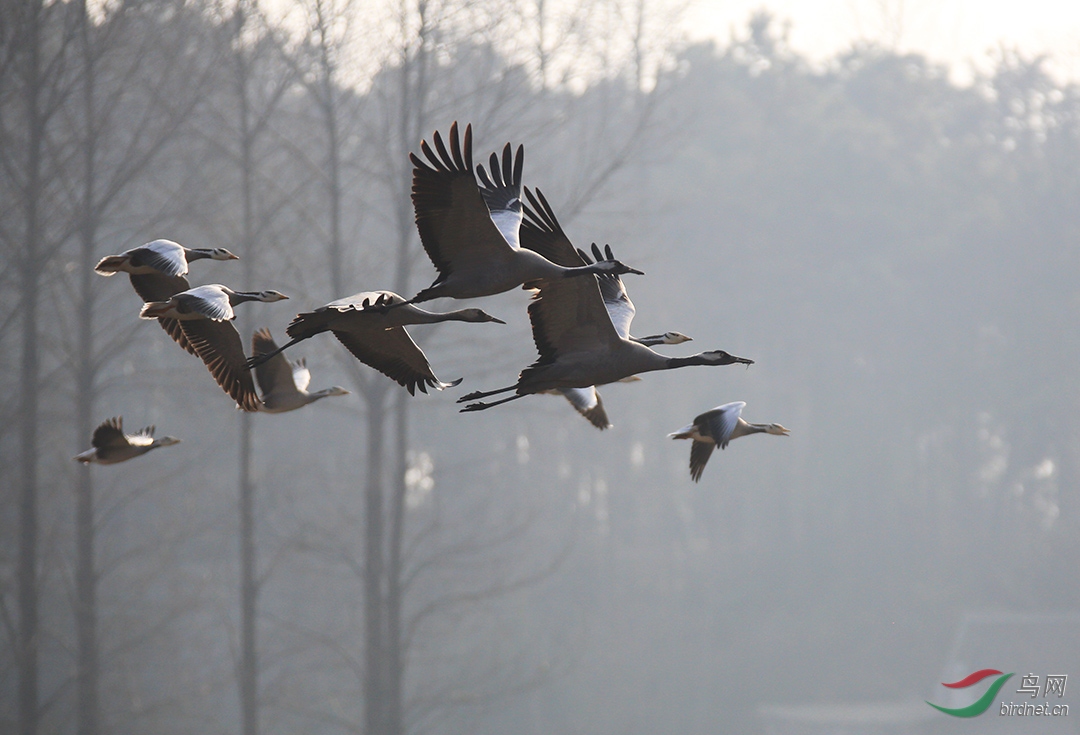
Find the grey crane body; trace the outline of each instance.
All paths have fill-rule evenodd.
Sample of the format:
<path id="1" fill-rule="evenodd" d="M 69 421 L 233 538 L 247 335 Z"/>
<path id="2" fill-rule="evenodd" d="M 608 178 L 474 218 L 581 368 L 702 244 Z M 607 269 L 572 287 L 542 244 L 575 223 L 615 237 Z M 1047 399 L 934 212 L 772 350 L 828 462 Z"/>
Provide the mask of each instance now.
<path id="1" fill-rule="evenodd" d="M 562 228 L 541 190 L 532 191 L 526 187 L 524 191 L 531 208 L 525 204 L 520 236 L 523 249 L 534 251 L 562 266 L 578 266 L 615 260 L 609 245 L 603 254 L 596 244 L 592 245 L 595 262 L 583 251 L 575 248 Z M 680 344 L 691 339 L 677 331 L 639 338 L 631 336 L 629 332 L 636 310 L 618 273 L 595 276 L 610 321 L 617 335 L 637 344 L 647 347 L 663 344 Z M 584 387 L 562 388 L 539 391 L 563 395 L 580 414 L 601 430 L 611 427 L 599 391 L 593 385 Z M 631 379 L 623 376 L 619 382 Z M 583 290 L 590 290 L 584 285 L 580 285 Z"/>
<path id="2" fill-rule="evenodd" d="M 184 337 L 207 367 L 221 388 L 236 401 L 238 407 L 246 411 L 259 411 L 259 401 L 252 377 L 247 367 L 241 338 L 232 321 L 235 317 L 234 306 L 249 301 L 274 302 L 287 299 L 285 295 L 273 290 L 254 292 L 239 292 L 219 284 L 208 284 L 173 295 L 169 300 L 144 304 L 140 317 L 149 319 L 166 317 L 175 320 L 180 326 Z"/>
<path id="3" fill-rule="evenodd" d="M 180 443 L 179 439 L 169 436 L 153 439 L 154 426 L 146 427 L 132 434 L 124 434 L 122 424 L 122 416 L 104 420 L 94 431 L 91 440 L 92 448 L 77 455 L 74 459 L 82 463 L 117 464 L 142 455 L 159 447 L 174 445 Z"/>
<path id="4" fill-rule="evenodd" d="M 414 166 L 412 193 L 416 222 L 423 247 L 439 273 L 434 282 L 407 302 L 418 303 L 439 297 L 474 298 L 501 293 L 523 285 L 528 287 L 541 280 L 609 273 L 642 273 L 617 261 L 570 267 L 559 265 L 541 255 L 518 246 L 518 227 L 521 221 L 521 176 L 524 150 L 520 145 L 515 159 L 508 144 L 504 149 L 501 171 L 497 156 L 492 155 L 490 178 L 483 166 L 477 167 L 485 189 L 480 189 L 473 171 L 471 126 L 466 127 L 463 152 L 455 122 L 450 129 L 449 151 L 438 132 L 433 134 L 434 152 L 425 140 L 420 143 L 427 162 L 411 152 L 410 159 Z"/>
<path id="5" fill-rule="evenodd" d="M 417 388 L 426 393 L 429 387 L 441 390 L 461 382 L 444 383 L 436 377 L 426 357 L 404 328 L 408 325 L 436 323 L 450 321 L 506 323 L 480 310 L 473 308 L 442 313 L 430 312 L 408 303 L 398 294 L 388 291 L 372 291 L 359 293 L 330 303 L 309 312 L 299 314 L 286 329 L 291 341 L 271 353 L 253 356 L 247 365 L 254 368 L 292 345 L 329 330 L 358 359 L 399 383 L 413 394 Z"/>
<path id="6" fill-rule="evenodd" d="M 709 459 L 717 446 L 724 450 L 732 439 L 752 434 L 763 433 L 784 436 L 789 435 L 789 431 L 780 424 L 762 424 L 750 423 L 741 418 L 741 412 L 746 402 L 738 401 L 718 406 L 697 416 L 692 423 L 668 435 L 673 439 L 689 439 L 693 441 L 690 457 L 690 469 L 692 480 L 698 482 Z"/>
<path id="7" fill-rule="evenodd" d="M 753 364 L 751 360 L 717 350 L 684 357 L 666 357 L 628 335 L 634 309 L 627 298 L 616 298 L 620 303 L 617 318 L 601 293 L 600 278 L 566 278 L 540 281 L 528 311 L 539 359 L 521 372 L 515 385 L 487 392 L 475 392 L 462 397 L 459 402 L 472 401 L 513 390 L 515 395 L 498 401 L 472 403 L 462 408 L 463 412 L 483 410 L 527 395 L 553 390 L 580 389 L 621 381 L 640 373 L 699 365 Z M 586 256 L 571 245 L 542 194 L 535 197 L 526 189 L 526 195 L 537 211 L 526 211 L 531 220 L 521 230 L 523 248 L 534 248 L 558 258 L 583 260 Z M 686 341 L 685 336 L 672 333 L 672 342 Z M 655 335 L 664 343 L 668 335 Z"/>
<path id="8" fill-rule="evenodd" d="M 527 395 L 553 389 L 582 388 L 616 382 L 640 373 L 698 365 L 715 366 L 739 363 L 749 365 L 754 361 L 719 350 L 704 352 L 686 357 L 666 357 L 639 343 L 623 337 L 616 332 L 602 299 L 595 279 L 562 279 L 542 283 L 529 309 L 533 335 L 540 359 L 522 371 L 515 385 L 493 391 L 472 393 L 461 398 L 459 402 L 470 401 L 513 390 L 515 396 L 490 403 L 472 403 L 462 411 L 482 410 Z"/>
<path id="9" fill-rule="evenodd" d="M 591 349 L 560 353 L 557 361 L 550 363 L 538 362 L 522 371 L 516 388 L 519 394 L 533 393 L 554 388 L 581 388 L 618 382 L 636 374 L 699 365 L 728 365 L 738 363 L 750 365 L 753 361 L 733 356 L 723 351 L 704 352 L 686 357 L 669 357 L 658 353 L 643 344 L 621 337 L 596 349 Z"/>

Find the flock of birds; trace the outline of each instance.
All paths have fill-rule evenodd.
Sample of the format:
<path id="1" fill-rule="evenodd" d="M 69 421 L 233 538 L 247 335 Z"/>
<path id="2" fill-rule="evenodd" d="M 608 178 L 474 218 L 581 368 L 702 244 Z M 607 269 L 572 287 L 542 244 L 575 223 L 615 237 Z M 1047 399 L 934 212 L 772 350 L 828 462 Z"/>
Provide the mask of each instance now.
<path id="1" fill-rule="evenodd" d="M 442 313 L 428 311 L 416 305 L 437 298 L 472 299 L 522 288 L 535 292 L 528 309 L 538 360 L 521 371 L 514 385 L 461 396 L 462 412 L 481 411 L 531 394 L 563 395 L 590 423 L 602 430 L 611 426 L 596 385 L 639 380 L 639 373 L 698 365 L 754 364 L 751 360 L 716 349 L 684 357 L 666 357 L 651 347 L 678 344 L 691 340 L 677 331 L 637 338 L 629 333 L 636 311 L 620 275 L 643 273 L 616 260 L 610 247 L 591 246 L 592 256 L 571 243 L 541 191 L 522 187 L 523 146 L 514 153 L 508 142 L 499 156 L 492 152 L 488 168 L 472 163 L 472 126 L 466 126 L 462 142 L 455 122 L 445 143 L 438 132 L 420 145 L 424 158 L 410 153 L 413 170 L 412 200 L 422 245 L 438 273 L 433 283 L 408 300 L 388 290 L 362 292 L 297 315 L 285 330 L 291 340 L 279 347 L 266 328 L 253 333 L 250 358 L 233 323 L 235 306 L 248 301 L 275 302 L 289 298 L 277 291 L 241 292 L 216 283 L 192 288 L 187 279 L 189 262 L 205 259 L 224 261 L 239 259 L 225 248 L 194 249 L 163 239 L 102 259 L 94 269 L 103 276 L 125 272 L 144 303 L 140 317 L 156 320 L 179 346 L 202 360 L 220 386 L 242 410 L 278 413 L 295 410 L 325 397 L 349 393 L 339 386 L 309 393 L 310 374 L 303 360 L 290 363 L 281 352 L 302 341 L 329 330 L 355 358 L 399 383 L 412 394 L 453 387 L 462 381 L 441 382 L 405 327 L 449 321 L 506 323 L 475 307 Z M 740 436 L 756 433 L 789 434 L 780 424 L 751 424 L 740 418 L 744 402 L 732 402 L 707 411 L 669 437 L 692 440 L 690 473 L 698 481 L 713 450 Z M 115 464 L 180 441 L 172 437 L 153 439 L 154 426 L 126 435 L 119 417 L 106 420 L 93 432 L 91 449 L 76 456 L 78 461 Z M 503 393 L 513 394 L 490 402 L 480 400 Z"/>

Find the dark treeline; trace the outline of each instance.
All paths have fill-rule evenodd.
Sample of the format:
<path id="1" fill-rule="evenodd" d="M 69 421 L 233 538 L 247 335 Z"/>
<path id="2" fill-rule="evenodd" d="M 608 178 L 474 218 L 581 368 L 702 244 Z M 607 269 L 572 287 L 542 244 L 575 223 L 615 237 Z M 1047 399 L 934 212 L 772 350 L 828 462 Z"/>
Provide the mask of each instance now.
<path id="1" fill-rule="evenodd" d="M 26 2 L 0 5 L 0 521 L 0 731 L 32 733 L 551 733 L 756 732 L 758 704 L 917 699 L 934 683 L 959 617 L 969 609 L 1076 610 L 1080 545 L 1078 385 L 1080 301 L 1080 89 L 1049 77 L 1041 60 L 1002 50 L 993 73 L 959 87 L 927 60 L 863 44 L 817 68 L 791 50 L 768 16 L 757 16 L 727 44 L 680 47 L 643 19 L 647 3 L 600 1 L 549 18 L 544 4 L 388 3 L 389 14 L 316 0 L 292 6 L 288 26 L 278 27 L 253 3 L 134 1 L 105 4 Z M 343 384 L 354 394 L 285 415 L 240 418 L 197 359 L 183 354 L 155 324 L 137 319 L 139 301 L 123 275 L 106 280 L 90 272 L 97 259 L 159 237 L 237 252 L 240 263 L 193 263 L 191 282 L 284 291 L 290 302 L 241 306 L 241 334 L 266 325 L 280 341 L 292 315 L 357 291 L 388 288 L 410 295 L 434 278 L 412 222 L 408 152 L 455 120 L 474 124 L 476 162 L 509 141 L 526 144 L 525 184 L 543 189 L 576 244 L 611 243 L 618 258 L 649 273 L 625 279 L 639 310 L 634 333 L 686 332 L 699 350 L 721 348 L 757 360 L 751 368 L 693 369 L 602 389 L 615 428 L 600 434 L 557 398 L 537 396 L 479 414 L 457 415 L 457 390 L 414 398 L 350 358 L 328 335 L 289 350 L 311 366 L 314 388 Z M 465 391 L 504 386 L 534 357 L 521 291 L 480 304 L 509 325 L 445 325 L 413 331 L 442 379 L 465 378 Z M 791 439 L 744 439 L 713 458 L 699 486 L 689 480 L 686 443 L 664 439 L 704 408 L 745 399 L 748 420 L 783 422 Z M 183 444 L 117 467 L 75 466 L 94 425 L 112 415 L 183 439 Z"/>

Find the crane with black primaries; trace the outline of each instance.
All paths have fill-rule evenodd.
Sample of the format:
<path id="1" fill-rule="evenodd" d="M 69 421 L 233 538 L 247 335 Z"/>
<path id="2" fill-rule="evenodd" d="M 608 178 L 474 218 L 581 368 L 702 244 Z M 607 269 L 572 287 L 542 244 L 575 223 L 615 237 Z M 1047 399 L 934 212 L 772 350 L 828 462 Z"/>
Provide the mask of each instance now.
<path id="1" fill-rule="evenodd" d="M 521 190 L 523 147 L 519 146 L 515 157 L 509 144 L 504 147 L 501 169 L 496 155 L 492 154 L 492 175 L 481 174 L 486 187 L 482 194 L 473 171 L 471 125 L 466 127 L 463 151 L 456 122 L 450 129 L 449 150 L 437 130 L 433 135 L 434 150 L 423 140 L 420 147 L 428 162 L 413 153 L 409 154 L 414 166 L 412 193 L 416 222 L 422 245 L 439 274 L 432 284 L 404 303 L 418 303 L 441 297 L 461 299 L 495 295 L 523 285 L 529 287 L 541 280 L 600 274 L 643 273 L 618 261 L 608 260 L 590 265 L 567 267 L 555 263 L 533 251 L 519 246 L 518 232 L 522 217 Z"/>

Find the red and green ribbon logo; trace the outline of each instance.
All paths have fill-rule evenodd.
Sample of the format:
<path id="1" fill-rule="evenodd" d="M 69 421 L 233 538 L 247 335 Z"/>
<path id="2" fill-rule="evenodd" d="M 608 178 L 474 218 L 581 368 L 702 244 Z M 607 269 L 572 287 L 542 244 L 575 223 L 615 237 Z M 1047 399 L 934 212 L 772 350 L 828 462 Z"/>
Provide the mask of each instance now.
<path id="1" fill-rule="evenodd" d="M 987 710 L 996 698 L 998 693 L 1004 684 L 1014 673 L 1004 674 L 1000 671 L 993 669 L 985 669 L 974 672 L 958 681 L 950 683 L 941 683 L 946 687 L 956 689 L 967 688 L 991 676 L 999 676 L 978 700 L 972 704 L 962 708 L 946 708 L 927 701 L 926 703 L 942 712 L 953 716 L 966 718 L 978 716 Z"/>

